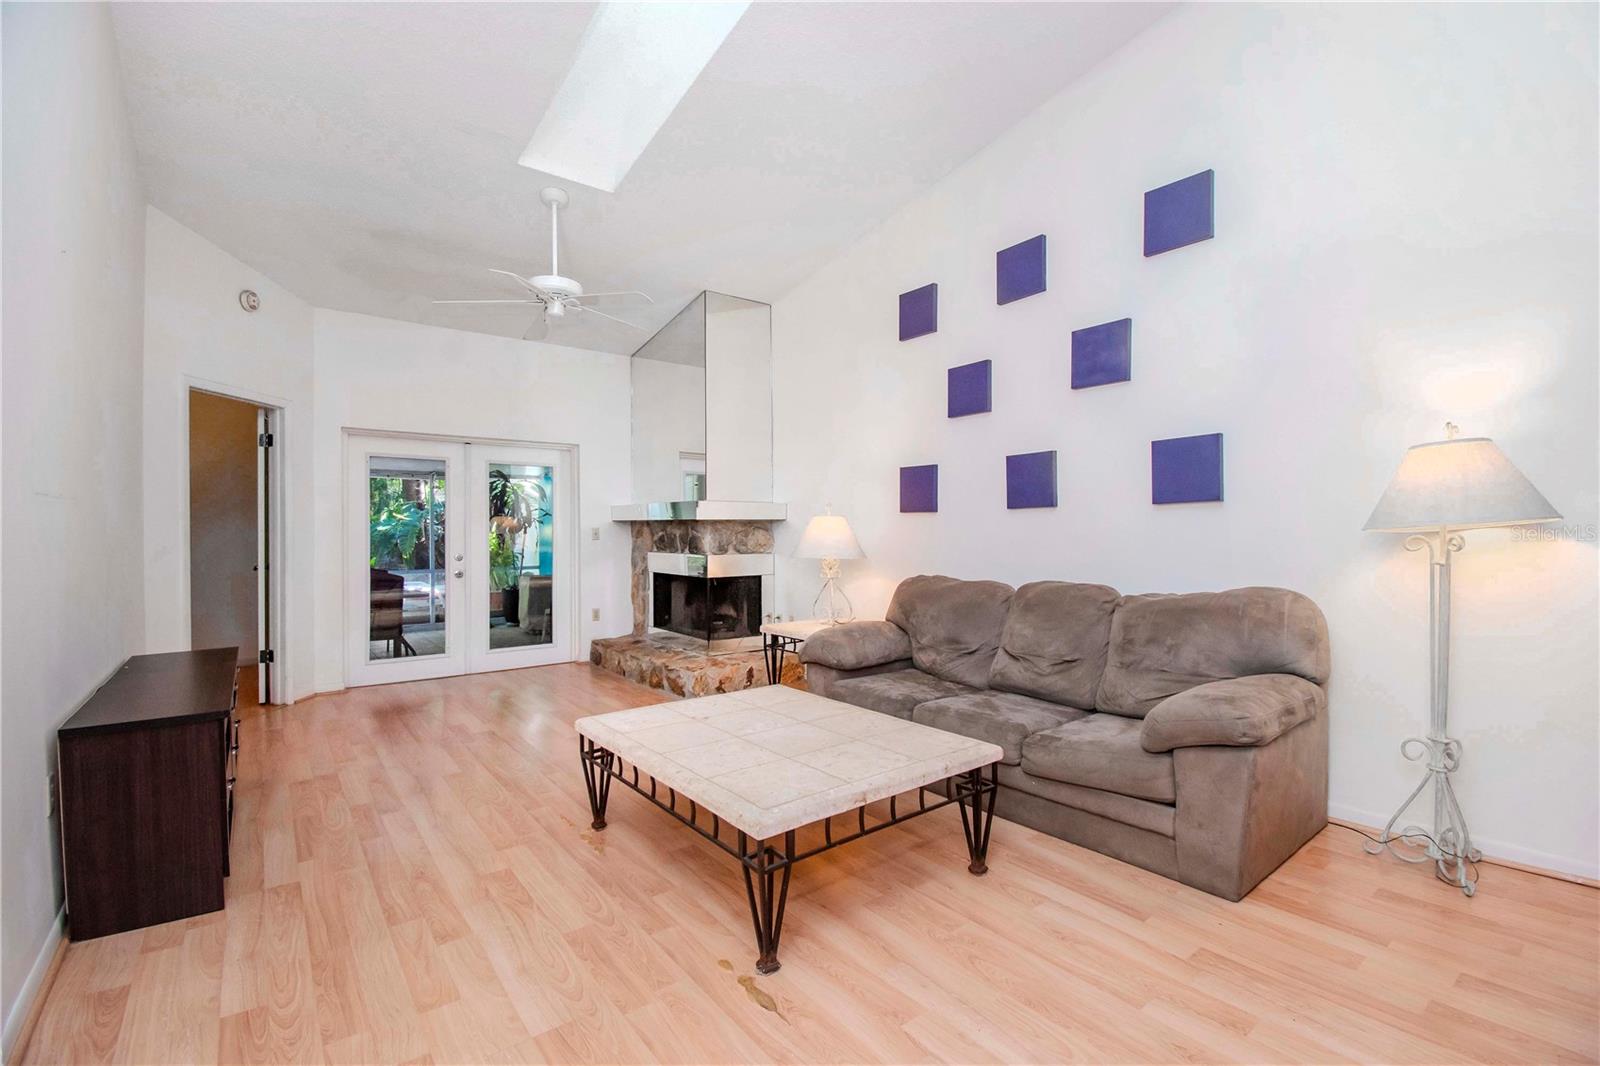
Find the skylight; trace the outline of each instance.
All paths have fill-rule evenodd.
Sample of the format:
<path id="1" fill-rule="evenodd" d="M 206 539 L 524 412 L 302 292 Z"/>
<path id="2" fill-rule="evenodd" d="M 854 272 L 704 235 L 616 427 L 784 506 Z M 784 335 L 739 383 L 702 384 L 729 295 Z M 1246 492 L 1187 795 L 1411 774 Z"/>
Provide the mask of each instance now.
<path id="1" fill-rule="evenodd" d="M 616 2 L 600 4 L 588 27 L 569 72 L 518 161 L 524 166 L 608 192 L 615 190 L 750 5 L 743 2 Z"/>

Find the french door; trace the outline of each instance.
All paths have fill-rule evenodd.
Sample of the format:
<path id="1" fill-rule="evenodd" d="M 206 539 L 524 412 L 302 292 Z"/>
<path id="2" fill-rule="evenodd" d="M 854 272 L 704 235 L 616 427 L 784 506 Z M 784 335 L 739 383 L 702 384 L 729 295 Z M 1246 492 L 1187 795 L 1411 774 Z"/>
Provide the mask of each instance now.
<path id="1" fill-rule="evenodd" d="M 550 664 L 573 659 L 574 534 L 575 507 L 569 453 L 566 449 L 349 434 L 347 441 L 347 684 L 368 685 Z"/>

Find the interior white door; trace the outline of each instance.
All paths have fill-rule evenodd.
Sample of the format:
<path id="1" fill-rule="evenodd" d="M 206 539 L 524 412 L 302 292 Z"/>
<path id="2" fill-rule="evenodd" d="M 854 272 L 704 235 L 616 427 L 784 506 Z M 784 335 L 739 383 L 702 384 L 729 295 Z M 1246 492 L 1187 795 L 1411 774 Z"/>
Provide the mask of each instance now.
<path id="1" fill-rule="evenodd" d="M 573 660 L 574 530 L 575 498 L 567 449 L 485 444 L 472 444 L 466 449 L 469 480 L 467 631 L 468 670 L 478 672 L 544 665 Z"/>
<path id="2" fill-rule="evenodd" d="M 467 670 L 468 544 L 466 529 L 470 493 L 465 444 L 431 440 L 347 434 L 346 572 L 347 683 L 352 686 L 407 681 L 461 674 Z"/>

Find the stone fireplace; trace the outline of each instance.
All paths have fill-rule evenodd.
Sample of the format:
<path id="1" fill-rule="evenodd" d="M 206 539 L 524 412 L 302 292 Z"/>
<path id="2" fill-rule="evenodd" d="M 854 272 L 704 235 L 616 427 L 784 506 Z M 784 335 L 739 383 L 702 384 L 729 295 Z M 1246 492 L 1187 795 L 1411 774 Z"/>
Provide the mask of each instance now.
<path id="1" fill-rule="evenodd" d="M 767 683 L 758 626 L 773 612 L 773 539 L 769 521 L 680 521 L 632 521 L 631 569 L 633 636 L 595 640 L 591 647 L 591 662 L 631 679 L 682 695 L 700 695 L 744 689 Z M 799 665 L 791 655 L 785 674 L 799 675 Z"/>
<path id="2" fill-rule="evenodd" d="M 630 360 L 630 500 L 611 507 L 611 520 L 630 524 L 632 633 L 591 642 L 591 662 L 636 681 L 684 696 L 733 691 L 768 683 L 759 627 L 776 612 L 772 525 L 788 517 L 787 505 L 774 501 L 771 321 L 770 305 L 721 293 L 703 291 L 635 351 Z M 789 670 L 799 675 L 799 665 L 791 655 Z"/>

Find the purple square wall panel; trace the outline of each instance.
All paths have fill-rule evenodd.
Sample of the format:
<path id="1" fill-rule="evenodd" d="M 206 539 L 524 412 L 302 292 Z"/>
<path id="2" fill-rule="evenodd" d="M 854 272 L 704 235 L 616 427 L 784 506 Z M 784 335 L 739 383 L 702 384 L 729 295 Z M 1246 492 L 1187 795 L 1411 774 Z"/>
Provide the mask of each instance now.
<path id="1" fill-rule="evenodd" d="M 937 332 L 938 304 L 938 283 L 932 283 L 899 295 L 899 341 L 905 341 Z"/>
<path id="2" fill-rule="evenodd" d="M 1010 455 L 1006 456 L 1006 496 L 1008 509 L 1055 508 L 1057 504 L 1056 452 L 1051 451 Z"/>
<path id="3" fill-rule="evenodd" d="M 938 511 L 938 464 L 900 467 L 900 513 L 934 513 Z"/>
<path id="4" fill-rule="evenodd" d="M 1214 238 L 1214 171 L 1208 170 L 1147 192 L 1144 199 L 1144 256 L 1149 257 L 1209 239 Z"/>
<path id="5" fill-rule="evenodd" d="M 1151 441 L 1152 504 L 1166 504 L 1201 502 L 1219 502 L 1223 500 L 1223 434 L 1216 433 Z"/>
<path id="6" fill-rule="evenodd" d="M 1073 331 L 1071 337 L 1071 389 L 1081 389 L 1131 380 L 1131 319 L 1123 319 Z"/>
<path id="7" fill-rule="evenodd" d="M 992 360 L 981 361 L 952 368 L 947 371 L 947 417 L 956 418 L 974 414 L 987 413 L 992 410 Z"/>
<path id="8" fill-rule="evenodd" d="M 996 256 L 996 303 L 1002 305 L 1046 291 L 1046 238 L 1042 234 L 999 251 Z"/>

